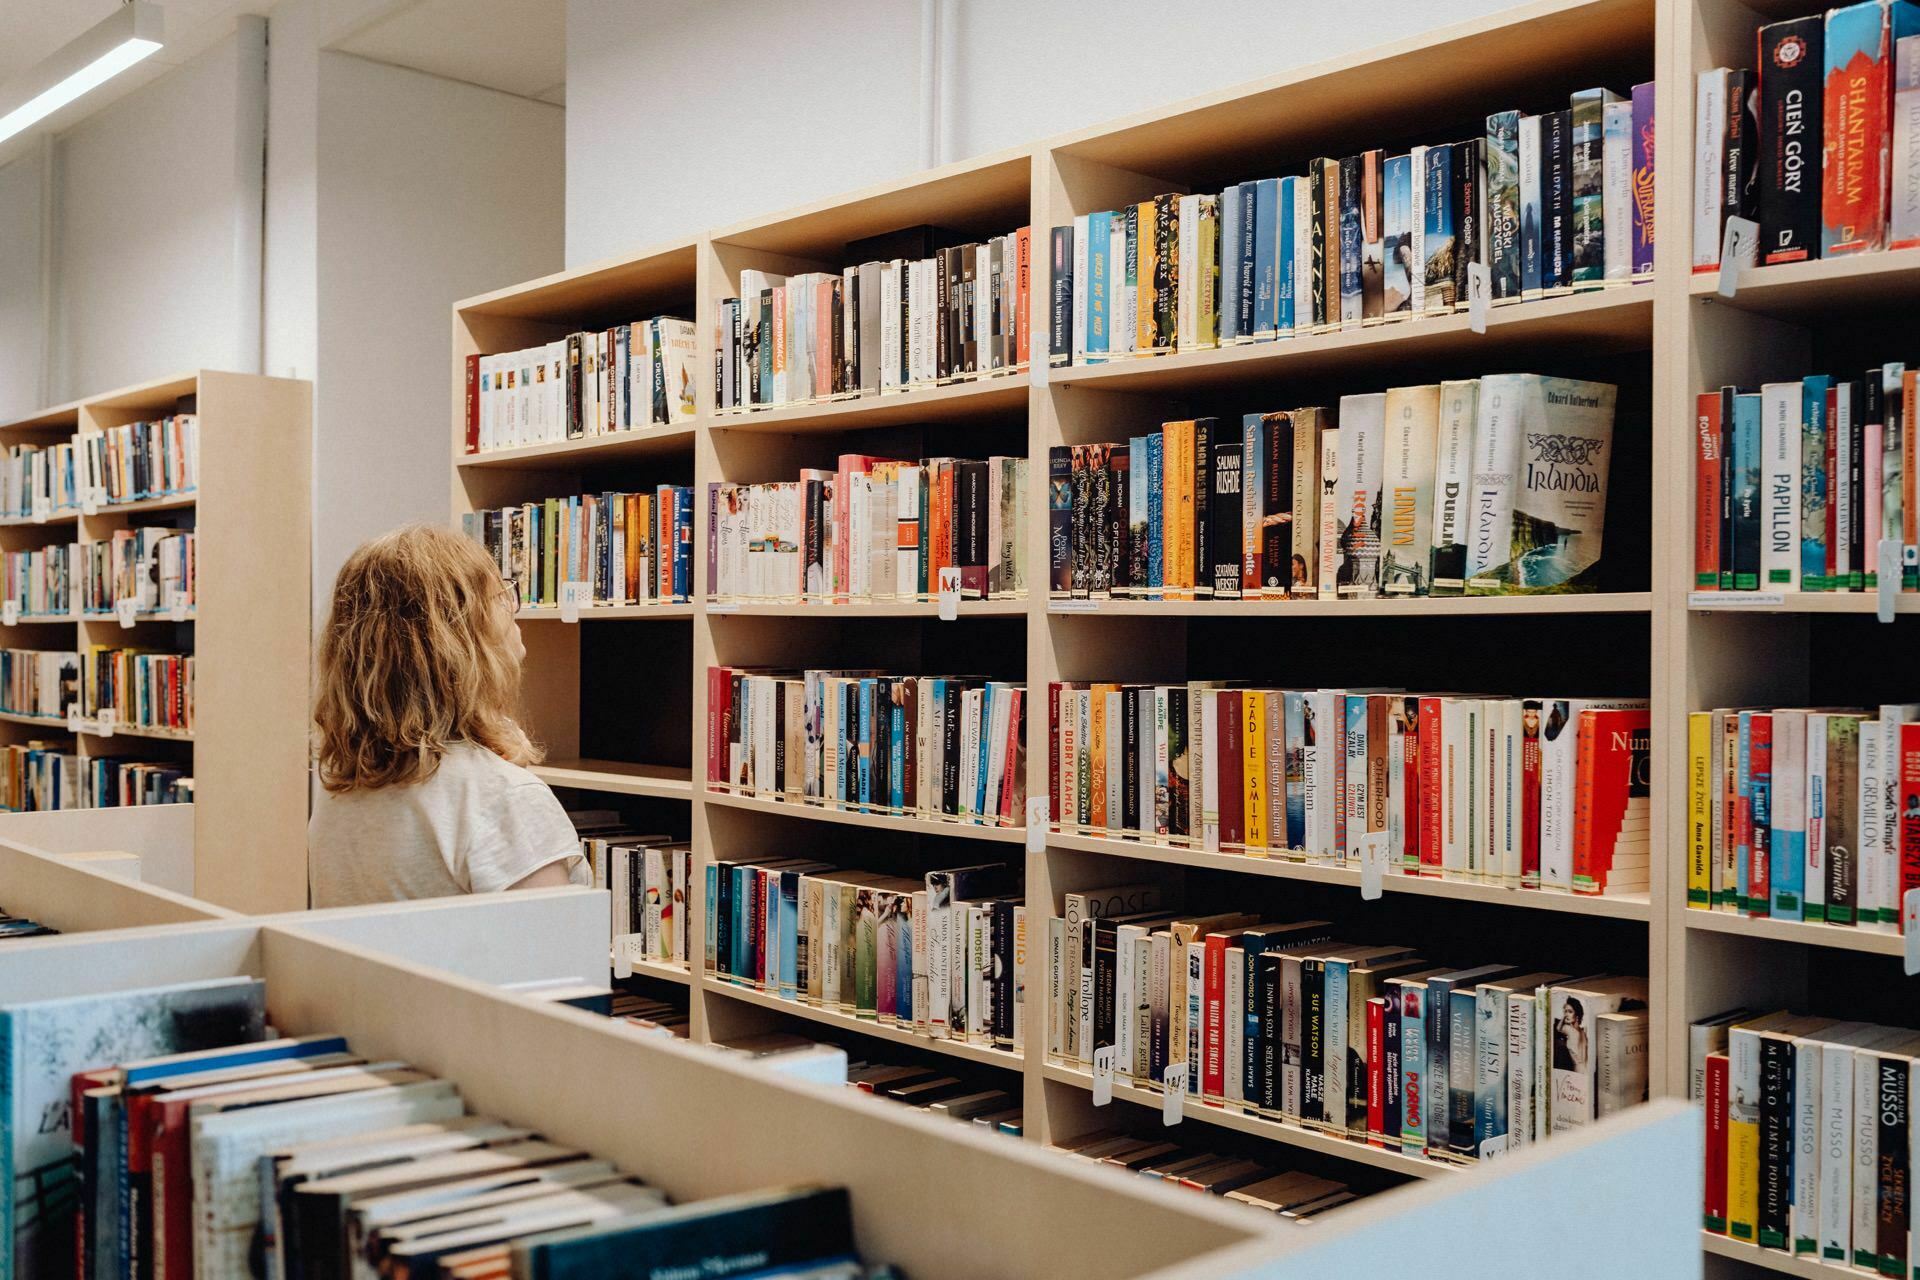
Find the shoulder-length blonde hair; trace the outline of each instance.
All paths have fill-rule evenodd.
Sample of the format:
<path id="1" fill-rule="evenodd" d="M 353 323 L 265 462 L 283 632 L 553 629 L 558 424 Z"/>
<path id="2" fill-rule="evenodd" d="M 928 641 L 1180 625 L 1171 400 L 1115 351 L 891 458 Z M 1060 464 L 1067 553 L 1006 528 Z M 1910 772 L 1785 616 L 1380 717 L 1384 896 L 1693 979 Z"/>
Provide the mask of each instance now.
<path id="1" fill-rule="evenodd" d="M 519 691 L 519 663 L 498 638 L 498 598 L 506 589 L 497 566 L 474 540 L 446 529 L 414 524 L 373 540 L 356 550 L 339 572 L 320 644 L 315 715 L 317 765 L 323 786 L 331 793 L 417 782 L 431 777 L 448 748 L 463 742 L 482 747 L 517 765 L 537 762 L 541 753 L 512 718 Z"/>

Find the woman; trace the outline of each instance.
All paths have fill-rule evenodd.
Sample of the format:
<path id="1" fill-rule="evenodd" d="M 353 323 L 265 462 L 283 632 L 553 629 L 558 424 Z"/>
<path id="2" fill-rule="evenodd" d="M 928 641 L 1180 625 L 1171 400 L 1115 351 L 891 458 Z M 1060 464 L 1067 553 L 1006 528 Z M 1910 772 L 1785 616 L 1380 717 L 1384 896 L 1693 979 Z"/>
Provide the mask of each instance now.
<path id="1" fill-rule="evenodd" d="M 339 572 L 321 641 L 315 716 L 318 772 L 324 789 L 309 823 L 310 897 L 315 908 L 481 892 L 589 883 L 573 827 L 549 788 L 525 768 L 541 755 L 512 717 L 525 650 L 515 619 L 520 594 L 476 542 L 448 530 L 411 525 L 358 548 Z"/>

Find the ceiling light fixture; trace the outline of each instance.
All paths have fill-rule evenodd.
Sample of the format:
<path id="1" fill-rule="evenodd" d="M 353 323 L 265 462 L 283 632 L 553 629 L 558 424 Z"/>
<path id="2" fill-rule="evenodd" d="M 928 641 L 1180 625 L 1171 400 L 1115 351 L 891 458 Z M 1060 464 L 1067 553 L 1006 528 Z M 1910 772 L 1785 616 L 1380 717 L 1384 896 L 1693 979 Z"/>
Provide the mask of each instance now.
<path id="1" fill-rule="evenodd" d="M 10 138 L 163 48 L 163 12 L 157 5 L 140 0 L 133 0 L 0 90 L 0 143 Z"/>

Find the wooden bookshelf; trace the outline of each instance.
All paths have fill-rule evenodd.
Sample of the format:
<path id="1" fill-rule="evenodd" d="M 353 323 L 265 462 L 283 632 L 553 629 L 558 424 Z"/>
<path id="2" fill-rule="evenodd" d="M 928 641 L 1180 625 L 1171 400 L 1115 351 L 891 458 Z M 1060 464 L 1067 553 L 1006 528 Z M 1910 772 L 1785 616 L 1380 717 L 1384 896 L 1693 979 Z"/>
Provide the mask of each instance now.
<path id="1" fill-rule="evenodd" d="M 1678 742 L 1688 690 L 1688 608 L 1679 570 L 1688 560 L 1689 339 L 1702 309 L 1686 266 L 1690 100 L 1680 6 L 1660 0 L 1542 0 L 1115 122 L 919 174 L 473 299 L 453 307 L 454 513 L 619 484 L 665 470 L 695 486 L 695 601 L 648 629 L 585 612 L 577 626 L 525 616 L 527 718 L 556 758 L 540 770 L 555 786 L 687 803 L 697 885 L 710 862 L 802 848 L 859 867 L 867 844 L 893 858 L 979 858 L 979 842 L 1021 845 L 1031 919 L 1058 912 L 1063 895 L 1152 873 L 1186 877 L 1198 906 L 1256 899 L 1275 913 L 1333 910 L 1352 937 L 1401 939 L 1464 963 L 1505 959 L 1648 975 L 1655 1009 L 1650 1047 L 1654 1093 L 1684 1089 L 1683 951 Z M 1027 852 L 1028 832 L 731 793 L 705 786 L 705 670 L 711 665 L 881 665 L 906 674 L 957 648 L 1011 654 L 1031 696 L 1056 679 L 1177 679 L 1257 675 L 1278 685 L 1462 687 L 1650 697 L 1662 753 L 1653 788 L 1654 878 L 1649 893 L 1591 898 L 1464 880 L 1390 876 L 1380 903 L 1362 901 L 1357 869 L 1190 850 L 1091 833 L 1048 831 Z M 1594 377 L 1621 385 L 1604 591 L 1591 595 L 1241 602 L 1047 599 L 1045 504 L 1029 499 L 1027 599 L 963 602 L 955 622 L 940 622 L 932 602 L 809 603 L 708 597 L 705 486 L 782 479 L 843 452 L 1024 453 L 1039 496 L 1051 446 L 1115 440 L 1178 416 L 1331 403 L 1344 393 L 1511 370 Z M 1580 87 L 1659 83 L 1658 236 L 1663 255 L 1655 278 L 1494 306 L 1479 333 L 1463 311 L 1213 350 L 1058 368 L 1047 367 L 1047 230 L 1083 213 L 1170 191 L 1208 191 L 1367 146 L 1468 136 L 1497 108 L 1545 109 Z M 1032 226 L 1033 368 L 946 386 L 716 415 L 706 377 L 690 431 L 630 433 L 463 457 L 466 357 L 665 311 L 691 316 L 709 358 L 721 300 L 735 295 L 741 270 L 839 270 L 852 241 L 922 223 L 973 236 Z M 655 645 L 685 616 L 690 701 L 635 720 L 629 738 L 585 742 L 583 641 L 640 630 Z M 1047 1061 L 1043 1036 L 1031 1035 L 1021 1060 L 1027 1137 L 1050 1143 L 1105 1123 L 1074 1068 Z M 687 975 L 695 1040 L 744 1027 L 831 1025 L 836 1017 L 698 972 Z M 1193 1101 L 1186 1115 L 1330 1158 L 1413 1179 L 1447 1167 Z M 1028 795 L 1046 796 L 1048 724 L 1028 714 Z M 1040 1026 L 1045 949 L 1028 947 L 1028 1026 Z M 693 894 L 690 937 L 704 937 L 704 903 Z M 1157 1108 L 1159 1093 L 1141 1088 L 1115 1097 Z M 1498 651 L 1493 674 L 1469 664 Z"/>
<path id="2" fill-rule="evenodd" d="M 55 855 L 17 844 L 0 842 L 0 909 L 60 931 L 57 936 L 14 940 L 5 945 L 10 949 L 45 947 L 71 935 L 239 918 L 232 911 L 140 881 L 130 856 L 109 851 Z"/>
<path id="3" fill-rule="evenodd" d="M 299 909 L 307 902 L 306 837 L 311 595 L 310 532 L 311 387 L 307 382 L 201 370 L 83 399 L 0 425 L 0 444 L 49 444 L 127 423 L 193 411 L 199 418 L 199 471 L 197 491 L 5 522 L 0 547 L 21 550 L 61 542 L 96 543 L 132 526 L 157 525 L 196 531 L 196 605 L 177 620 L 171 610 L 137 615 L 130 629 L 112 615 L 29 616 L 0 632 L 6 646 L 46 649 L 128 646 L 195 655 L 194 730 L 184 731 L 116 723 L 109 738 L 90 720 L 72 735 L 67 722 L 17 715 L 0 716 L 0 740 L 74 742 L 82 756 L 113 755 L 180 763 L 194 778 L 195 894 L 209 902 L 249 912 Z"/>

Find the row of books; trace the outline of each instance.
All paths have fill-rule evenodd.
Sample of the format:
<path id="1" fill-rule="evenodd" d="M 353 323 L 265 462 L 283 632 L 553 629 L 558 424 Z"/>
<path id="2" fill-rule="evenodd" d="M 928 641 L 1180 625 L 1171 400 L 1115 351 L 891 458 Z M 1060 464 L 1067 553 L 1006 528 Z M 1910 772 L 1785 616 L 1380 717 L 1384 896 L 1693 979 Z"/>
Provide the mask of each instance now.
<path id="1" fill-rule="evenodd" d="M 1338 420 L 1323 407 L 1246 415 L 1240 424 L 1209 418 L 1175 422 L 1122 444 L 1052 447 L 1049 457 L 1049 587 L 1054 596 L 1165 599 L 1359 598 L 1591 590 L 1601 557 L 1616 394 L 1614 385 L 1524 374 L 1503 374 L 1340 398 Z"/>
<path id="2" fill-rule="evenodd" d="M 457 1086 L 397 1061 L 367 1060 L 338 1034 L 269 1039 L 263 982 L 233 978 L 13 1005 L 0 1013 L 12 1032 L 5 1053 L 30 1056 L 33 1069 L 8 1075 L 10 1273 L 26 1276 L 242 1276 L 266 1270 L 290 1280 L 326 1280 L 376 1274 L 398 1277 L 700 1274 L 717 1259 L 716 1243 L 768 1256 L 748 1274 L 824 1265 L 826 1275 L 858 1275 L 845 1190 L 801 1187 L 675 1205 L 663 1191 L 589 1153 L 547 1141 L 527 1127 L 467 1112 Z"/>
<path id="3" fill-rule="evenodd" d="M 1920 245 L 1920 7 L 1902 0 L 1869 0 L 1758 28 L 1755 69 L 1714 68 L 1698 73 L 1696 91 L 1692 266 L 1696 272 L 1719 269 L 1727 220 L 1737 216 L 1757 223 L 1760 232 L 1744 265 L 1786 263 Z"/>
<path id="4" fill-rule="evenodd" d="M 662 835 L 617 830 L 582 833 L 582 855 L 591 871 L 593 887 L 610 891 L 612 907 L 611 929 L 614 948 L 631 961 L 665 962 L 684 966 L 689 962 L 688 927 L 688 891 L 691 874 L 691 845 Z"/>
<path id="5" fill-rule="evenodd" d="M 1912 1196 L 1910 1178 L 1920 1163 L 1920 1125 L 1914 1124 L 1915 1087 L 1920 1081 L 1920 1032 L 1814 1016 L 1736 1010 L 1691 1024 L 1689 1047 L 1691 1097 L 1705 1109 L 1704 1227 L 1708 1231 L 1812 1262 L 1884 1276 L 1908 1276 L 1920 1234 L 1920 1200 Z"/>
<path id="6" fill-rule="evenodd" d="M 693 490 L 688 486 L 660 485 L 650 492 L 605 491 L 464 513 L 462 530 L 480 542 L 500 565 L 503 576 L 515 582 L 522 605 L 557 607 L 573 583 L 578 603 L 614 605 L 686 602 L 692 593 Z"/>
<path id="7" fill-rule="evenodd" d="M 687 1009 L 653 997 L 630 991 L 619 991 L 614 994 L 609 1015 L 644 1030 L 687 1040 L 691 1034 L 691 1016 Z"/>
<path id="8" fill-rule="evenodd" d="M 685 423 L 696 415 L 694 384 L 698 358 L 693 321 L 663 316 L 602 330 L 580 332 L 520 351 L 465 357 L 465 449 L 468 454 Z"/>
<path id="9" fill-rule="evenodd" d="M 0 908 L 0 942 L 32 937 L 56 935 L 59 931 L 30 919 L 13 915 Z"/>
<path id="10" fill-rule="evenodd" d="M 705 872 L 707 972 L 780 998 L 936 1038 L 1019 1051 L 1025 1039 L 1026 910 L 1016 871 L 1001 864 L 945 868 L 909 878 L 841 868 L 807 858 L 770 858 L 710 863 Z"/>
<path id="11" fill-rule="evenodd" d="M 721 300 L 715 342 L 715 406 L 720 412 L 740 411 L 891 392 L 1016 371 L 1028 367 L 1030 343 L 1031 229 L 1023 228 L 982 242 L 933 249 L 931 228 L 910 229 L 921 241 L 921 257 L 867 261 L 836 273 L 810 272 L 789 277 L 750 268 L 739 272 L 740 296 Z"/>
<path id="12" fill-rule="evenodd" d="M 1283 1220 L 1304 1223 L 1356 1200 L 1363 1194 L 1338 1181 L 1299 1171 L 1279 1171 L 1268 1164 L 1171 1140 L 1160 1133 L 1144 1134 L 1122 1133 L 1102 1128 L 1060 1142 L 1053 1148 L 1076 1157 L 1127 1170 L 1174 1187 L 1205 1192 L 1278 1215 Z"/>
<path id="13" fill-rule="evenodd" d="M 778 671 L 709 667 L 706 780 L 711 788 L 782 799 L 823 801 L 869 812 L 949 817 L 1006 826 L 1022 825 L 1025 806 L 1025 690 L 1022 684 L 962 676 L 894 676 L 875 671 Z"/>
<path id="14" fill-rule="evenodd" d="M 193 607 L 197 564 L 194 532 L 158 527 L 115 530 L 110 539 L 84 543 L 60 543 L 0 553 L 0 602 L 8 602 L 20 617 L 64 616 L 72 613 L 113 614 L 124 599 L 135 612 L 145 613 Z"/>
<path id="15" fill-rule="evenodd" d="M 1002 598 L 1024 594 L 1029 463 L 1025 457 L 997 455 L 984 460 L 933 458 L 915 462 L 848 453 L 839 457 L 835 470 L 803 469 L 796 480 L 747 485 L 715 484 L 709 490 L 709 592 L 722 599 L 779 600 L 832 603 L 925 598 L 938 593 L 941 569 L 959 569 L 960 591 L 972 598 Z"/>
<path id="16" fill-rule="evenodd" d="M 192 802 L 193 781 L 189 771 L 176 764 L 146 762 L 107 756 L 83 756 L 47 742 L 31 741 L 25 744 L 0 745 L 0 809 L 15 812 L 117 807 Z"/>
<path id="17" fill-rule="evenodd" d="M 1051 362 L 1096 363 L 1117 357 L 1204 349 L 1451 310 L 1468 304 L 1470 265 L 1489 271 L 1489 300 L 1513 300 L 1648 275 L 1653 263 L 1654 84 L 1647 82 L 1625 99 L 1604 88 L 1576 91 L 1565 109 L 1534 116 L 1511 110 L 1489 114 L 1482 136 L 1389 156 L 1380 150 L 1310 161 L 1305 176 L 1246 181 L 1214 194 L 1164 195 L 1117 210 L 1078 215 L 1072 225 L 1052 229 Z"/>
<path id="18" fill-rule="evenodd" d="M 0 450 L 0 517 L 44 519 L 56 512 L 87 511 L 98 507 L 191 494 L 197 489 L 198 461 L 197 414 L 180 414 L 150 422 L 137 422 L 81 433 L 72 439 L 47 446 L 23 444 Z"/>
<path id="19" fill-rule="evenodd" d="M 1688 714 L 1688 907 L 1799 921 L 1900 930 L 1902 896 L 1920 885 L 1920 722 L 1920 702 L 1849 710 L 1832 708 L 1720 709 Z"/>
<path id="20" fill-rule="evenodd" d="M 1650 873 L 1650 717 L 1645 699 L 1487 698 L 1377 691 L 1252 689 L 1198 681 L 1163 685 L 1054 681 L 1048 689 L 1050 820 L 1064 828 L 1183 844 L 1201 850 L 1359 866 L 1372 842 L 1382 844 L 1384 870 L 1590 894 L 1648 892 Z"/>
<path id="21" fill-rule="evenodd" d="M 1460 969 L 1419 958 L 1411 946 L 1345 944 L 1326 921 L 1268 923 L 1249 913 L 1187 914 L 1159 884 L 1145 883 L 1064 896 L 1064 914 L 1046 925 L 1049 1054 L 1148 1085 L 1162 1085 L 1170 1067 L 1183 1067 L 1189 1095 L 1392 1150 L 1466 1160 L 1494 1156 L 1586 1124 L 1645 1099 L 1647 1082 L 1647 983 L 1645 978 L 1532 973 L 1501 963 Z"/>
<path id="22" fill-rule="evenodd" d="M 116 724 L 146 728 L 192 731 L 194 656 L 95 645 L 84 656 L 78 652 L 0 648 L 0 713 L 62 720 L 74 712 L 97 722 L 105 711 Z"/>
<path id="23" fill-rule="evenodd" d="M 1920 540 L 1919 458 L 1911 424 L 1920 405 L 1920 372 L 1892 362 L 1868 368 L 1859 379 L 1821 375 L 1763 385 L 1758 393 L 1729 386 L 1696 397 L 1695 587 L 1699 590 L 1858 591 L 1878 588 L 1881 550 L 1891 541 L 1901 590 L 1920 589 L 1915 566 L 1901 563 L 1901 549 Z"/>

